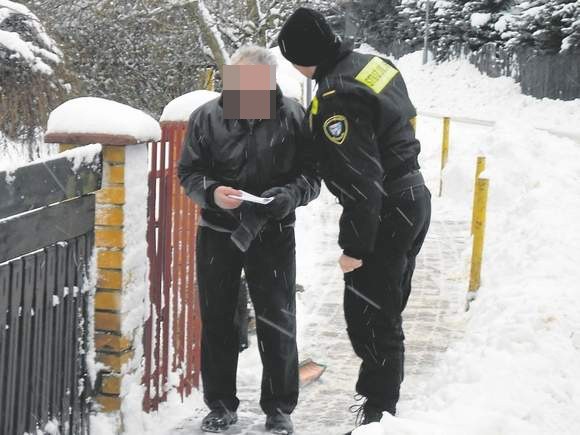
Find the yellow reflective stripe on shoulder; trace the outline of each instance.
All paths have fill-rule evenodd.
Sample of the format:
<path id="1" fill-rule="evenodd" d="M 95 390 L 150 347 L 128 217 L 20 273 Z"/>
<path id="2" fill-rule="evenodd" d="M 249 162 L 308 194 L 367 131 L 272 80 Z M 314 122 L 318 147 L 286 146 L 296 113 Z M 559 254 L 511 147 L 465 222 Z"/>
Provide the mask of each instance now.
<path id="1" fill-rule="evenodd" d="M 310 112 L 312 115 L 317 115 L 319 110 L 319 102 L 317 97 L 315 95 L 311 103 L 311 107 Z"/>
<path id="2" fill-rule="evenodd" d="M 311 102 L 309 114 L 308 113 L 309 121 L 309 126 L 311 131 L 313 131 L 313 116 L 317 115 L 319 110 L 319 104 L 318 97 L 314 96 Z"/>
<path id="3" fill-rule="evenodd" d="M 364 84 L 370 88 L 376 93 L 380 93 L 391 81 L 399 72 L 399 71 L 378 57 L 373 57 L 363 69 L 359 73 L 355 78 L 358 81 Z"/>

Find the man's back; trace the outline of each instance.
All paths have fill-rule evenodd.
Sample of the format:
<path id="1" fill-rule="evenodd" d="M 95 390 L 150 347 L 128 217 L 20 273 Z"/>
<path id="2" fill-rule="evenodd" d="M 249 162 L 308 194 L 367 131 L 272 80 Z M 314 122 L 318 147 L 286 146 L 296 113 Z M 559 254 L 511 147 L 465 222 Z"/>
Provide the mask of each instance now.
<path id="1" fill-rule="evenodd" d="M 356 114 L 353 119 L 370 128 L 377 141 L 380 154 L 380 162 L 386 176 L 386 180 L 396 179 L 412 170 L 419 169 L 417 158 L 420 151 L 420 143 L 415 137 L 414 129 L 410 121 L 416 116 L 416 111 L 409 97 L 404 80 L 399 72 L 391 62 L 377 56 L 353 52 L 348 43 L 343 43 L 335 61 L 323 66 L 318 70 L 315 77 L 318 81 L 317 102 L 320 114 L 319 119 L 324 120 L 333 115 Z M 325 129 L 313 129 L 323 132 Z"/>

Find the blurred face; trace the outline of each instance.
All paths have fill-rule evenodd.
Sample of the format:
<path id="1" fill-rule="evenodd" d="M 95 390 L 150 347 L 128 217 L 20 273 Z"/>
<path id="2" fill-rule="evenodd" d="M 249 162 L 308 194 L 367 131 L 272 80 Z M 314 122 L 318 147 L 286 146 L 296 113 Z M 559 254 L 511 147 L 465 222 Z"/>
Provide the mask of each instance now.
<path id="1" fill-rule="evenodd" d="M 302 66 L 294 64 L 293 63 L 294 68 L 298 70 L 301 74 L 308 78 L 312 79 L 316 70 L 316 66 Z"/>
<path id="2" fill-rule="evenodd" d="M 223 73 L 223 106 L 225 119 L 274 119 L 276 115 L 276 67 L 269 65 L 252 65 L 240 63 L 235 65 L 225 65 Z"/>

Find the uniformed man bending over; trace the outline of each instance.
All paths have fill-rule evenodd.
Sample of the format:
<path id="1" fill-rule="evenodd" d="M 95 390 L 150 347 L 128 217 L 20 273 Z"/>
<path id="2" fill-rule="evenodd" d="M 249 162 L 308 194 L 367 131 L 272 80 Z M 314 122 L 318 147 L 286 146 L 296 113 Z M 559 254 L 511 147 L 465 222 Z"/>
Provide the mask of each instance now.
<path id="1" fill-rule="evenodd" d="M 340 222 L 339 246 L 344 250 L 339 262 L 344 274 L 345 283 L 344 306 L 348 334 L 355 352 L 362 360 L 356 391 L 366 398 L 361 408 L 363 424 L 380 420 L 383 411 L 395 414 L 403 375 L 404 339 L 401 314 L 405 307 L 410 293 L 415 261 L 426 235 L 430 220 L 430 193 L 424 184 L 417 158 L 421 148 L 413 127 L 416 111 L 410 100 L 401 74 L 391 62 L 378 56 L 355 53 L 348 43 L 343 43 L 332 31 L 322 15 L 312 9 L 300 8 L 285 22 L 278 39 L 281 52 L 304 75 L 316 80 L 318 88 L 307 114 L 321 174 L 330 190 L 344 207 Z"/>

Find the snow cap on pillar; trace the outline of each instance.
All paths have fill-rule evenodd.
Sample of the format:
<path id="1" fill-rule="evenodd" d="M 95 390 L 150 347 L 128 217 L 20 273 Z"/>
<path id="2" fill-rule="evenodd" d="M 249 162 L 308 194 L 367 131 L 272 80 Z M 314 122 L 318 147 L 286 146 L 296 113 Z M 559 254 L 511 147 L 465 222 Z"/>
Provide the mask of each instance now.
<path id="1" fill-rule="evenodd" d="M 318 66 L 325 60 L 331 57 L 338 51 L 340 44 L 340 38 L 332 30 L 322 14 L 312 9 L 300 7 L 290 16 L 283 26 L 278 38 L 280 49 L 284 57 L 294 64 L 302 66 Z"/>
<path id="2" fill-rule="evenodd" d="M 109 145 L 129 145 L 161 140 L 161 129 L 159 124 L 154 118 L 139 110 L 124 104 L 100 98 L 90 97 L 82 97 L 69 100 L 55 109 L 50 115 L 44 140 L 48 143 L 61 143 L 81 145 L 95 143 L 101 143 Z"/>
<path id="3" fill-rule="evenodd" d="M 219 97 L 220 94 L 216 92 L 207 90 L 197 90 L 178 97 L 170 102 L 164 109 L 160 119 L 160 123 L 181 122 L 187 122 L 194 111 L 206 103 Z"/>

